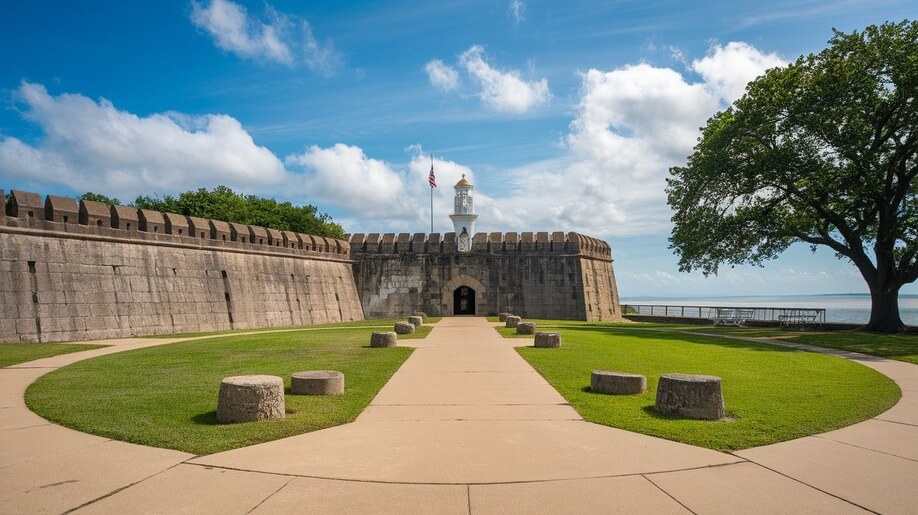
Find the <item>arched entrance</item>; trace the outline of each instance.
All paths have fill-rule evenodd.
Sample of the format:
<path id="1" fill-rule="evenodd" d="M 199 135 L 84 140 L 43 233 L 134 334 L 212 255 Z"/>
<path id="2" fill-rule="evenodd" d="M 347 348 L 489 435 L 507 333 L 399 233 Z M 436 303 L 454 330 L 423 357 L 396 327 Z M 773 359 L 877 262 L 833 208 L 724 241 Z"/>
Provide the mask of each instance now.
<path id="1" fill-rule="evenodd" d="M 454 290 L 453 297 L 453 315 L 475 315 L 475 290 L 467 286 L 462 286 Z"/>
<path id="2" fill-rule="evenodd" d="M 468 275 L 461 274 L 452 278 L 441 287 L 441 314 L 447 316 L 464 314 L 467 315 L 481 315 L 489 312 L 489 306 L 487 300 L 487 288 L 478 280 Z M 465 305 L 461 302 L 463 298 L 466 300 Z"/>

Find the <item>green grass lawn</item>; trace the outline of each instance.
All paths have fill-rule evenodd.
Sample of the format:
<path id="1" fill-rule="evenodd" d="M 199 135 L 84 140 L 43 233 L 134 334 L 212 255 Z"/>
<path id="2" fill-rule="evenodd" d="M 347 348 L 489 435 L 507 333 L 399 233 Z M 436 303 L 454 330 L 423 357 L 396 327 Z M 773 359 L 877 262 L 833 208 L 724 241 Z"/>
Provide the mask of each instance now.
<path id="1" fill-rule="evenodd" d="M 64 354 L 95 349 L 105 347 L 104 345 L 72 344 L 43 343 L 0 343 L 0 368 L 43 358 Z"/>
<path id="2" fill-rule="evenodd" d="M 25 399 L 30 409 L 51 421 L 82 431 L 119 440 L 201 454 L 208 454 L 312 431 L 353 421 L 410 354 L 410 348 L 372 349 L 368 347 L 372 328 L 297 331 L 221 337 L 168 344 L 99 357 L 76 363 L 45 375 L 27 389 Z M 218 424 L 215 415 L 217 395 L 221 379 L 229 375 L 269 374 L 283 377 L 287 389 L 286 419 L 238 424 Z M 290 375 L 295 371 L 337 369 L 345 374 L 345 394 L 331 397 L 289 395 Z M 422 338 L 431 330 L 426 326 L 413 335 L 403 335 L 399 339 Z"/>
<path id="3" fill-rule="evenodd" d="M 844 359 L 744 340 L 625 327 L 616 325 L 537 321 L 538 329 L 562 332 L 563 341 L 560 349 L 518 348 L 519 353 L 555 387 L 587 421 L 725 451 L 747 448 L 791 439 L 843 427 L 877 415 L 895 404 L 902 393 L 894 382 L 872 369 Z M 662 416 L 652 410 L 659 375 L 673 372 L 714 375 L 722 378 L 727 413 L 733 421 L 699 421 Z M 595 369 L 637 373 L 647 376 L 648 392 L 642 395 L 622 396 L 596 394 L 589 392 L 590 372 Z M 513 330 L 497 329 L 503 333 Z"/>
<path id="4" fill-rule="evenodd" d="M 610 327 L 656 329 L 668 331 L 689 331 L 701 334 L 731 335 L 745 337 L 778 339 L 818 346 L 871 354 L 911 363 L 918 364 L 918 333 L 892 335 L 868 333 L 860 331 L 819 331 L 818 329 L 802 330 L 760 327 L 741 327 L 702 325 L 635 322 L 601 323 L 577 321 L 547 320 L 526 320 L 537 323 L 537 330 L 554 331 L 568 327 Z M 515 336 L 515 329 L 498 329 L 504 336 Z M 493 322 L 497 322 L 497 318 L 493 317 Z"/>

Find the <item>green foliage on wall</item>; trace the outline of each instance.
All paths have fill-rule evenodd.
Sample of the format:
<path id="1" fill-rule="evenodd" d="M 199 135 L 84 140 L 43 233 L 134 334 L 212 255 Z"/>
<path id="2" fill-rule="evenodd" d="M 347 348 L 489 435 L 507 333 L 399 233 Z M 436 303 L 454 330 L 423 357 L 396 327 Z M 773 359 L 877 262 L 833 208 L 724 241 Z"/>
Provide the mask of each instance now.
<path id="1" fill-rule="evenodd" d="M 338 238 L 344 238 L 344 229 L 338 224 L 333 222 L 328 214 L 318 212 L 317 207 L 309 204 L 296 206 L 288 202 L 279 202 L 274 199 L 236 193 L 226 186 L 219 186 L 211 190 L 201 188 L 197 190 L 183 192 L 177 196 L 138 196 L 133 205 L 137 208 L 176 213 L 204 218 L 298 232 L 308 234 Z"/>
<path id="2" fill-rule="evenodd" d="M 101 202 L 106 204 L 110 206 L 117 205 L 122 205 L 118 198 L 113 197 L 109 197 L 105 195 L 91 192 L 87 192 L 81 195 L 79 199 L 83 200 Z"/>

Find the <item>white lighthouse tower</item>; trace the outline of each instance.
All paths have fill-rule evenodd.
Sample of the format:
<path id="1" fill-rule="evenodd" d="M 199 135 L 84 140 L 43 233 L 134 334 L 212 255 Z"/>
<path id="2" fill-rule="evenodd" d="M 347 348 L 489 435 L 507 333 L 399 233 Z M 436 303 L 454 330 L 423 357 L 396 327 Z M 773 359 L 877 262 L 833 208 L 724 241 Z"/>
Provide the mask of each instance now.
<path id="1" fill-rule="evenodd" d="M 455 186 L 454 213 L 450 217 L 454 224 L 454 229 L 457 236 L 459 252 L 469 252 L 471 249 L 471 243 L 472 237 L 475 233 L 475 222 L 478 216 L 474 211 L 472 191 L 474 186 L 465 178 L 465 173 Z"/>

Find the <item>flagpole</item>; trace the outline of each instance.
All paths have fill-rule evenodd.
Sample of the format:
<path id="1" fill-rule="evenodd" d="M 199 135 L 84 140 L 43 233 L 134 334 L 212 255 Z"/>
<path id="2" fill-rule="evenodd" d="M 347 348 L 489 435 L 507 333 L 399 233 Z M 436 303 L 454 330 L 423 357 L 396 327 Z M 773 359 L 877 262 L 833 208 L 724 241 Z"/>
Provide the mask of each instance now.
<path id="1" fill-rule="evenodd" d="M 433 185 L 430 185 L 430 204 L 431 208 L 430 212 L 431 222 L 431 233 L 435 232 L 434 231 L 433 212 L 433 189 L 434 189 Z M 433 159 L 431 153 L 431 173 L 433 173 Z"/>

